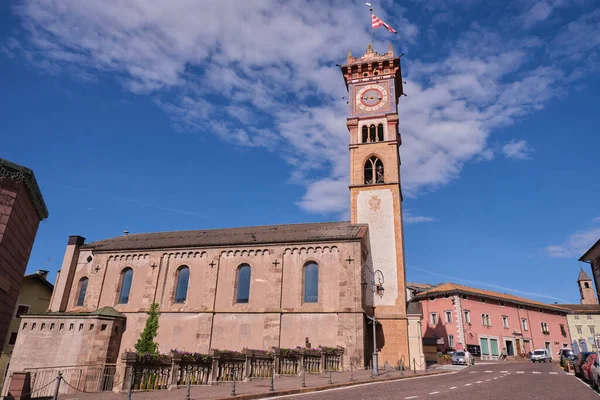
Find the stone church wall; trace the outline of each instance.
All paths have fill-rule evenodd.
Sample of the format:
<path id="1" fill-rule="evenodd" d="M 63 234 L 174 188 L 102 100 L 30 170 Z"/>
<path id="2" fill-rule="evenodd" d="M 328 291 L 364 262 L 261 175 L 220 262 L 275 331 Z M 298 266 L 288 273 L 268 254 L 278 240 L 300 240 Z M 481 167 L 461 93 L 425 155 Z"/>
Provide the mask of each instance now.
<path id="1" fill-rule="evenodd" d="M 244 348 L 269 349 L 274 346 L 289 347 L 304 346 L 307 336 L 313 346 L 343 346 L 346 350 L 346 363 L 351 356 L 355 362 L 363 362 L 365 340 L 363 298 L 361 286 L 361 263 L 364 243 L 359 239 L 355 241 L 272 246 L 258 245 L 253 247 L 139 251 L 105 253 L 86 251 L 77 252 L 77 262 L 65 262 L 63 266 L 74 265 L 72 285 L 68 289 L 67 312 L 90 312 L 105 306 L 113 307 L 126 316 L 126 329 L 120 342 L 119 353 L 132 349 L 144 328 L 149 305 L 156 300 L 160 305 L 161 314 L 157 339 L 162 353 L 174 349 L 188 351 L 207 352 L 213 348 L 236 350 Z M 314 261 L 319 265 L 318 303 L 304 303 L 304 265 Z M 237 270 L 242 263 L 251 266 L 250 294 L 248 303 L 236 303 Z M 175 302 L 178 268 L 185 265 L 191 270 L 186 302 L 179 304 Z M 122 271 L 126 268 L 133 269 L 132 286 L 127 304 L 119 304 Z M 83 306 L 76 306 L 81 278 L 89 278 L 88 287 Z"/>

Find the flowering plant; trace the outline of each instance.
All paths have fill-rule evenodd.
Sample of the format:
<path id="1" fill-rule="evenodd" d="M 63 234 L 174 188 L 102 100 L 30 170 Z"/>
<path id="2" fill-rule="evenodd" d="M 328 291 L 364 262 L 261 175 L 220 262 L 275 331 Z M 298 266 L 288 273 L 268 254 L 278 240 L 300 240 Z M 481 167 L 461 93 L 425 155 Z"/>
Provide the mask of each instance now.
<path id="1" fill-rule="evenodd" d="M 245 356 L 242 352 L 236 351 L 225 350 L 213 349 L 215 354 L 217 354 L 224 358 L 228 359 L 235 358 L 245 358 Z"/>
<path id="2" fill-rule="evenodd" d="M 143 354 L 138 353 L 138 360 L 139 362 L 144 364 L 161 363 L 169 362 L 172 360 L 171 359 L 170 355 L 165 354 L 153 353 L 141 353 Z"/>
<path id="3" fill-rule="evenodd" d="M 208 363 L 212 362 L 212 358 L 210 355 L 196 352 L 190 352 L 178 350 L 172 350 L 172 352 L 180 354 L 182 361 L 190 363 Z"/>
<path id="4" fill-rule="evenodd" d="M 260 355 L 269 357 L 273 357 L 273 351 L 258 349 L 243 348 L 242 352 L 248 354 Z"/>

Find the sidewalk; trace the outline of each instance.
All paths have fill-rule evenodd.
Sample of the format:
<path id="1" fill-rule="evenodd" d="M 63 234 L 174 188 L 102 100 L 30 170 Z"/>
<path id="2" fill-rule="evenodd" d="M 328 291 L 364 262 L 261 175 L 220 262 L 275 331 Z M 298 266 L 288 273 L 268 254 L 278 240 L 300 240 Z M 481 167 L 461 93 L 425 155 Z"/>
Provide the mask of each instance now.
<path id="1" fill-rule="evenodd" d="M 352 382 L 349 372 L 335 372 L 331 374 L 332 385 L 328 383 L 329 379 L 328 374 L 306 374 L 305 380 L 306 388 L 301 388 L 301 378 L 297 376 L 283 376 L 274 378 L 274 392 L 269 392 L 270 379 L 262 379 L 249 382 L 236 382 L 236 396 L 232 398 L 232 382 L 211 386 L 191 386 L 191 399 L 221 400 L 230 399 L 245 400 L 299 393 L 304 393 L 373 382 L 406 379 L 414 377 L 449 373 L 453 371 L 419 371 L 415 374 L 411 371 L 390 371 L 387 375 L 383 369 L 379 377 L 371 378 L 369 370 L 354 371 Z M 165 390 L 132 392 L 132 399 L 164 400 L 166 398 L 183 400 L 186 396 L 186 389 L 184 385 L 170 391 Z M 100 393 L 82 393 L 74 395 L 60 395 L 59 400 L 122 400 L 127 399 L 127 394 L 117 394 L 110 392 Z"/>

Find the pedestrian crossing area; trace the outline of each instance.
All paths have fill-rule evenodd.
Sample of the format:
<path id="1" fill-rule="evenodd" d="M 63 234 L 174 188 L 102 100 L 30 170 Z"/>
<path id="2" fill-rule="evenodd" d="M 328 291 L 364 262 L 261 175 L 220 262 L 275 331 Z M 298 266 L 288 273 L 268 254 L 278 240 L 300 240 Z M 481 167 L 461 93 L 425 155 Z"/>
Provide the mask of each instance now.
<path id="1" fill-rule="evenodd" d="M 560 372 L 550 371 L 514 371 L 515 374 L 520 375 L 524 374 L 543 375 L 558 375 L 559 373 Z M 487 374 L 494 373 L 494 372 L 498 373 L 498 371 L 484 370 L 486 371 L 469 371 L 470 374 Z M 499 373 L 506 375 L 510 375 L 512 373 L 508 371 L 499 371 Z"/>

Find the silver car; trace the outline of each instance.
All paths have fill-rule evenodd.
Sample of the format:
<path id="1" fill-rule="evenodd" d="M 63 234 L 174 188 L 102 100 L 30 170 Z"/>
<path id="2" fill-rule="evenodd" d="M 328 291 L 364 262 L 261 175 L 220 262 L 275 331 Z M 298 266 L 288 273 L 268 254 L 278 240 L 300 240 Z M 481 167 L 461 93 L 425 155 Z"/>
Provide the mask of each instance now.
<path id="1" fill-rule="evenodd" d="M 452 364 L 455 365 L 473 365 L 475 364 L 474 359 L 474 357 L 467 351 L 457 351 L 452 354 Z"/>

